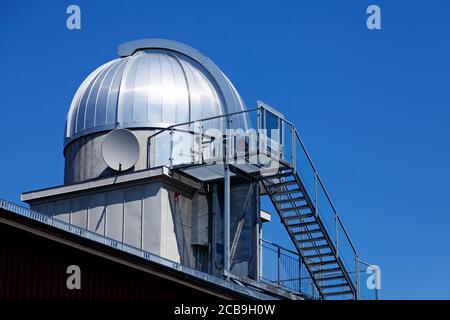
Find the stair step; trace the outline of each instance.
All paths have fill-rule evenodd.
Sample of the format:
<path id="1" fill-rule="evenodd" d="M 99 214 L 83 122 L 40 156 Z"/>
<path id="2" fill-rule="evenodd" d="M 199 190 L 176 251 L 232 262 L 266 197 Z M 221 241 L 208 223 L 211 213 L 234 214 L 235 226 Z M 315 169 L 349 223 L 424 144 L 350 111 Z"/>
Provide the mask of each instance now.
<path id="1" fill-rule="evenodd" d="M 337 284 L 321 286 L 321 289 L 326 289 L 324 290 L 329 289 L 345 287 L 349 287 L 349 284 L 347 283 L 339 283 L 341 284 Z"/>
<path id="2" fill-rule="evenodd" d="M 321 245 L 309 247 L 301 247 L 301 250 L 304 251 L 310 251 L 323 249 L 328 248 L 330 248 L 328 244 L 326 245 Z"/>
<path id="3" fill-rule="evenodd" d="M 311 207 L 307 204 L 298 206 L 283 208 L 279 208 L 279 211 L 282 212 L 298 211 L 303 209 L 307 209 Z"/>
<path id="4" fill-rule="evenodd" d="M 317 241 L 322 241 L 327 239 L 324 237 L 315 237 L 317 238 L 313 238 L 297 240 L 295 241 L 302 244 L 304 243 L 307 243 Z"/>
<path id="5" fill-rule="evenodd" d="M 317 254 L 304 256 L 305 259 L 315 259 L 325 257 L 335 256 L 334 255 L 332 252 L 326 252 L 328 253 Z"/>
<path id="6" fill-rule="evenodd" d="M 304 201 L 307 199 L 304 197 L 296 197 L 298 198 L 287 199 L 279 200 L 275 200 L 276 203 L 279 204 L 293 203 L 299 201 Z"/>
<path id="7" fill-rule="evenodd" d="M 270 179 L 285 177 L 292 176 L 293 172 L 291 171 L 287 171 L 289 172 L 284 172 L 271 175 L 267 176 L 264 176 L 263 179 L 266 180 L 272 180 Z"/>
<path id="8" fill-rule="evenodd" d="M 322 230 L 318 228 L 316 229 L 312 229 L 303 231 L 293 232 L 293 235 L 296 236 L 301 236 L 311 234 L 317 233 L 321 233 L 322 231 Z"/>
<path id="9" fill-rule="evenodd" d="M 333 264 L 337 264 L 337 261 L 335 260 L 326 260 L 328 261 L 323 261 L 312 263 L 308 263 L 309 266 L 313 267 L 326 265 Z"/>
<path id="10" fill-rule="evenodd" d="M 284 187 L 294 185 L 299 185 L 296 183 L 298 182 L 294 180 L 292 181 L 284 181 L 277 183 L 271 184 L 273 185 L 267 186 L 271 189 L 280 187 Z"/>
<path id="11" fill-rule="evenodd" d="M 298 178 L 293 170 L 289 169 L 277 172 L 273 171 L 267 176 L 262 176 L 262 181 L 278 212 L 290 234 L 294 236 L 299 251 L 302 255 L 318 288 L 322 293 L 323 297 L 339 296 L 354 295 L 351 285 L 344 270 L 340 267 L 339 262 L 333 251 L 333 246 L 326 242 L 328 238 L 326 231 L 322 229 L 322 225 L 319 218 L 315 215 L 313 206 L 309 203 L 306 195 Z M 306 253 L 311 253 L 308 255 L 303 255 Z M 306 219 L 311 221 L 304 221 Z"/>
<path id="12" fill-rule="evenodd" d="M 338 267 L 336 268 L 324 269 L 312 272 L 315 275 L 327 273 L 340 272 L 342 272 L 342 269 Z"/>
<path id="13" fill-rule="evenodd" d="M 310 222 L 298 223 L 286 225 L 290 228 L 294 228 L 307 226 L 312 225 L 317 225 L 317 221 L 308 221 Z"/>
<path id="14" fill-rule="evenodd" d="M 320 278 L 316 279 L 316 283 L 317 282 L 331 281 L 334 280 L 345 279 L 345 276 L 343 275 L 335 275 L 337 276 L 332 276 Z"/>
<path id="15" fill-rule="evenodd" d="M 352 294 L 354 293 L 350 290 L 346 290 L 348 291 L 342 291 L 334 292 L 324 293 L 321 295 L 326 296 L 334 296 L 343 295 Z"/>
<path id="16" fill-rule="evenodd" d="M 305 214 L 297 215 L 287 216 L 283 216 L 283 219 L 287 221 L 290 221 L 300 219 L 304 219 L 313 217 L 315 215 L 312 213 L 309 213 Z"/>
<path id="17" fill-rule="evenodd" d="M 296 193 L 298 193 L 302 191 L 299 189 L 293 189 L 291 190 L 277 191 L 274 192 L 273 195 L 276 196 L 286 195 Z"/>

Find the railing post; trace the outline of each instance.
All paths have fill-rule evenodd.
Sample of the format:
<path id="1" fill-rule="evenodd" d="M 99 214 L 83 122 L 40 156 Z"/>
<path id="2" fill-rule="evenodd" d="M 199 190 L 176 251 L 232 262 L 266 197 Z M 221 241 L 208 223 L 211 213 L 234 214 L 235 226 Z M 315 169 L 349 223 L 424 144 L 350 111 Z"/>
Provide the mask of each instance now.
<path id="1" fill-rule="evenodd" d="M 171 171 L 173 168 L 173 150 L 174 142 L 173 144 L 174 129 L 175 128 L 171 127 L 170 136 L 170 150 L 169 167 Z"/>
<path id="2" fill-rule="evenodd" d="M 190 150 L 191 165 L 195 164 L 195 158 L 196 150 L 198 150 L 196 144 L 196 137 L 198 137 L 198 134 L 196 126 L 197 123 L 195 121 L 192 125 L 192 129 L 190 124 L 188 131 L 192 130 L 192 135 Z"/>
<path id="3" fill-rule="evenodd" d="M 199 158 L 200 164 L 203 164 L 204 162 L 203 145 L 203 135 L 204 135 L 203 131 L 204 127 L 203 126 L 203 122 L 201 122 L 200 129 L 200 142 L 199 140 L 200 148 L 200 153 Z M 210 145 L 207 146 L 211 147 Z"/>
<path id="4" fill-rule="evenodd" d="M 259 243 L 258 250 L 258 272 L 257 281 L 259 281 L 263 278 L 262 267 L 263 260 L 262 255 L 262 245 L 263 247 L 262 238 L 261 232 L 259 232 L 258 245 Z M 259 229 L 259 226 L 258 227 Z"/>
<path id="5" fill-rule="evenodd" d="M 356 272 L 356 300 L 360 300 L 360 279 L 359 262 L 359 258 L 356 254 L 355 256 Z"/>
<path id="6" fill-rule="evenodd" d="M 318 205 L 318 180 L 317 182 L 318 178 L 317 172 L 314 168 L 314 189 L 315 189 L 314 193 L 315 193 L 314 197 L 315 215 L 318 216 L 318 210 L 319 212 Z"/>
<path id="7" fill-rule="evenodd" d="M 224 160 L 224 270 L 226 275 L 230 270 L 231 265 L 230 256 L 230 218 L 230 205 L 231 207 L 230 198 L 231 188 L 230 173 L 230 169 L 228 161 L 228 149 L 230 148 L 229 141 L 229 137 L 231 124 L 231 120 L 227 116 L 227 122 L 225 135 L 223 135 L 224 139 L 223 144 Z"/>
<path id="8" fill-rule="evenodd" d="M 336 213 L 334 214 L 335 224 L 335 237 L 336 237 L 335 241 L 336 251 L 336 256 L 339 257 L 339 223 L 338 218 Z"/>
<path id="9" fill-rule="evenodd" d="M 229 254 L 230 254 L 229 246 L 230 244 L 230 171 L 228 163 L 225 163 L 224 168 L 224 226 L 224 268 L 225 274 L 229 272 L 231 263 Z"/>
<path id="10" fill-rule="evenodd" d="M 277 245 L 277 273 L 278 285 L 280 285 L 280 259 L 281 257 L 280 246 Z"/>
<path id="11" fill-rule="evenodd" d="M 229 156 L 231 156 L 231 159 L 234 159 L 234 137 L 231 133 L 231 126 L 233 121 L 231 118 L 227 117 L 227 126 L 225 134 L 225 152 L 224 150 L 225 158 L 225 162 L 228 163 Z"/>
<path id="12" fill-rule="evenodd" d="M 257 110 L 257 134 L 256 139 L 257 137 L 256 146 L 256 154 L 257 164 L 259 167 L 260 163 L 260 132 L 262 128 L 261 119 L 261 110 L 260 106 Z"/>
<path id="13" fill-rule="evenodd" d="M 298 257 L 298 273 L 299 271 L 298 276 L 298 292 L 301 292 L 302 286 L 301 288 L 302 282 L 302 264 L 301 259 L 302 258 Z"/>
<path id="14" fill-rule="evenodd" d="M 146 149 L 147 154 L 146 155 L 146 168 L 149 169 L 150 167 L 150 155 L 151 149 L 151 145 L 150 138 L 151 140 L 150 136 L 147 140 Z"/>
<path id="15" fill-rule="evenodd" d="M 291 126 L 291 145 L 292 161 L 294 173 L 296 173 L 297 169 L 296 158 L 296 141 L 295 128 L 292 124 Z"/>

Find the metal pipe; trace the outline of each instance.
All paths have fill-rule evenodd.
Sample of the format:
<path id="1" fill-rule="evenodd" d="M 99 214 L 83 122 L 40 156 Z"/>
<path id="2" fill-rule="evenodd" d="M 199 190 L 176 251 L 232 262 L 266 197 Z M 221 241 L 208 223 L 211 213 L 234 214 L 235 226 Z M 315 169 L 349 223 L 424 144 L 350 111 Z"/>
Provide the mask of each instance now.
<path id="1" fill-rule="evenodd" d="M 170 135 L 170 150 L 169 167 L 171 171 L 173 168 L 173 148 L 174 144 L 173 141 L 174 132 L 173 128 L 171 128 Z"/>
<path id="2" fill-rule="evenodd" d="M 147 152 L 146 163 L 146 167 L 147 169 L 150 168 L 150 161 L 151 153 L 150 155 L 151 149 L 151 145 L 150 140 L 148 137 L 147 144 Z"/>
<path id="3" fill-rule="evenodd" d="M 259 167 L 260 163 L 260 132 L 262 127 L 262 123 L 261 108 L 258 108 L 257 113 L 257 164 Z"/>
<path id="4" fill-rule="evenodd" d="M 298 252 L 288 249 L 277 244 L 265 239 L 261 239 L 261 242 L 264 243 L 271 245 L 275 247 L 279 247 L 284 251 L 288 253 L 290 253 L 297 257 L 299 257 L 300 256 Z"/>
<path id="5" fill-rule="evenodd" d="M 294 172 L 296 173 L 297 170 L 296 155 L 295 130 L 294 126 L 290 125 L 291 131 L 291 146 L 292 160 Z"/>
<path id="6" fill-rule="evenodd" d="M 257 183 L 255 187 L 256 191 L 256 195 L 255 200 L 257 216 L 256 223 L 256 227 L 257 249 L 257 264 L 258 262 L 256 280 L 259 281 L 262 276 L 262 241 L 261 243 L 262 237 L 262 223 L 260 211 L 261 210 L 260 197 L 259 183 Z"/>
<path id="7" fill-rule="evenodd" d="M 360 277 L 359 264 L 359 260 L 358 256 L 355 256 L 356 272 L 356 300 L 360 300 Z"/>
<path id="8" fill-rule="evenodd" d="M 229 251 L 230 237 L 230 172 L 229 165 L 226 163 L 224 166 L 224 271 L 229 273 L 230 269 Z"/>
<path id="9" fill-rule="evenodd" d="M 277 246 L 277 281 L 279 286 L 280 284 L 280 258 L 281 254 L 280 250 L 280 246 Z"/>
<path id="10" fill-rule="evenodd" d="M 319 211 L 318 204 L 318 194 L 317 181 L 318 175 L 316 170 L 314 169 L 314 197 L 315 215 L 317 216 Z"/>
<path id="11" fill-rule="evenodd" d="M 249 113 L 255 111 L 256 111 L 261 108 L 258 107 L 258 108 L 249 109 L 241 111 L 234 112 L 222 115 L 204 118 L 193 121 L 184 122 L 175 124 L 168 127 L 169 128 L 186 125 L 190 124 L 194 122 L 203 121 L 203 122 L 220 118 L 228 117 L 244 113 Z"/>
<path id="12" fill-rule="evenodd" d="M 216 119 L 221 118 L 225 118 L 231 116 L 240 114 L 245 113 L 250 113 L 255 111 L 259 111 L 262 107 L 256 107 L 258 108 L 249 109 L 226 114 L 222 115 L 205 118 L 181 123 L 174 124 L 164 128 L 149 128 L 152 129 L 159 129 L 159 131 L 155 133 L 148 138 L 149 139 L 171 129 L 179 126 L 183 126 L 193 124 L 191 123 L 202 121 L 202 122 Z M 185 130 L 188 131 L 190 130 Z"/>
<path id="13" fill-rule="evenodd" d="M 339 232 L 337 216 L 335 214 L 335 237 L 336 237 L 335 241 L 336 249 L 336 254 L 338 258 L 339 256 Z"/>
<path id="14" fill-rule="evenodd" d="M 230 219 L 230 194 L 231 190 L 230 185 L 230 168 L 228 162 L 228 158 L 227 154 L 228 150 L 228 139 L 224 139 L 223 143 L 224 161 L 224 270 L 227 275 L 230 271 L 230 260 L 229 256 L 230 252 L 229 248 L 230 244 L 230 226 L 231 228 Z M 227 118 L 227 130 L 230 126 L 230 120 L 231 119 Z"/>

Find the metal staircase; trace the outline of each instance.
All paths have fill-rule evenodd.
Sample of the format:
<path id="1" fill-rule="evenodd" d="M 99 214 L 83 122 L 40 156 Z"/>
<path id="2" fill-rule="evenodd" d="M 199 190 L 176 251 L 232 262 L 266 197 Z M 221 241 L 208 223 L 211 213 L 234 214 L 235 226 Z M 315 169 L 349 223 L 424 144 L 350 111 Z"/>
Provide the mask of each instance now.
<path id="1" fill-rule="evenodd" d="M 260 179 L 297 250 L 321 299 L 362 299 L 360 268 L 369 266 L 360 260 L 356 250 L 298 132 L 293 124 L 288 121 L 276 110 L 261 102 L 257 102 L 257 108 L 179 124 L 163 129 L 149 138 L 149 145 L 161 143 L 169 145 L 169 155 L 156 157 L 152 166 L 165 165 L 172 171 L 176 167 L 183 172 L 201 181 L 211 181 L 220 179 L 229 180 L 231 168 L 251 175 L 253 179 Z M 222 136 L 218 138 L 209 134 L 207 128 L 215 128 L 219 120 L 224 122 L 224 128 L 242 129 L 229 132 L 222 132 Z M 187 134 L 193 134 L 185 144 L 174 144 L 174 141 Z M 245 133 L 246 125 L 257 130 Z M 256 124 L 256 128 L 249 125 Z"/>
<path id="2" fill-rule="evenodd" d="M 262 181 L 272 202 L 298 251 L 322 299 L 357 299 L 356 287 L 342 261 L 339 257 L 338 251 L 316 209 L 318 204 L 314 204 L 299 176 L 293 168 L 282 168 L 274 173 L 262 176 Z"/>

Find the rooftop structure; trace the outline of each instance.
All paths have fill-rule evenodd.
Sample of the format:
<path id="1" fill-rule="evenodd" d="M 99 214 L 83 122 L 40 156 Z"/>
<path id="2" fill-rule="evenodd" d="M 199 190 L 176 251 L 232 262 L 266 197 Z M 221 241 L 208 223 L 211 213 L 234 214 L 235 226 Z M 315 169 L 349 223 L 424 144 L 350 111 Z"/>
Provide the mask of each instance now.
<path id="1" fill-rule="evenodd" d="M 364 282 L 366 263 L 361 260 L 346 230 L 294 124 L 285 119 L 282 113 L 262 102 L 248 109 L 232 84 L 213 62 L 193 48 L 173 41 L 157 39 L 144 39 L 123 44 L 119 48 L 119 59 L 106 63 L 88 76 L 75 94 L 67 116 L 64 143 L 65 166 L 64 185 L 22 194 L 22 200 L 30 205 L 30 210 L 14 207 L 13 212 L 118 249 L 135 254 L 144 259 L 153 259 L 163 265 L 169 264 L 225 286 L 239 286 L 247 293 L 258 299 L 359 299 L 376 297 L 377 291 L 366 290 Z M 289 250 L 263 239 L 264 224 L 271 223 L 272 215 L 278 215 L 295 250 Z M 273 205 L 271 212 L 261 211 L 261 200 L 265 196 Z"/>
<path id="2" fill-rule="evenodd" d="M 65 146 L 77 138 L 97 132 L 107 131 L 117 127 L 128 128 L 165 128 L 171 125 L 245 110 L 245 104 L 232 84 L 213 62 L 196 50 L 186 45 L 174 41 L 159 39 L 130 41 L 119 47 L 118 53 L 121 58 L 105 63 L 90 74 L 76 92 L 67 116 L 65 138 Z"/>

